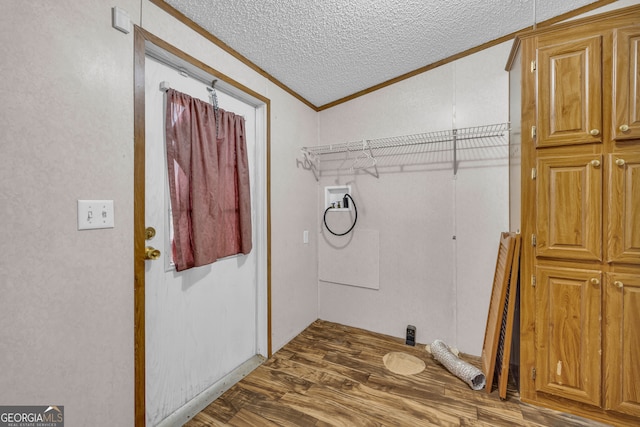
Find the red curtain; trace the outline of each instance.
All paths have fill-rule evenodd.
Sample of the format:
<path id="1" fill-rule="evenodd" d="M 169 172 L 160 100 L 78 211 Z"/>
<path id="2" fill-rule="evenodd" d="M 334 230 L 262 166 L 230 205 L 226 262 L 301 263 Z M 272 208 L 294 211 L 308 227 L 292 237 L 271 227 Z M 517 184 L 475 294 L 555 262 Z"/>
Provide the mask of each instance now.
<path id="1" fill-rule="evenodd" d="M 249 173 L 245 136 L 244 117 L 219 109 L 217 115 L 211 104 L 169 88 L 167 95 L 166 122 L 166 142 L 169 182 L 173 219 L 174 235 L 172 245 L 174 263 L 178 271 L 212 263 L 220 258 L 236 254 L 248 254 L 252 247 L 252 236 Z"/>

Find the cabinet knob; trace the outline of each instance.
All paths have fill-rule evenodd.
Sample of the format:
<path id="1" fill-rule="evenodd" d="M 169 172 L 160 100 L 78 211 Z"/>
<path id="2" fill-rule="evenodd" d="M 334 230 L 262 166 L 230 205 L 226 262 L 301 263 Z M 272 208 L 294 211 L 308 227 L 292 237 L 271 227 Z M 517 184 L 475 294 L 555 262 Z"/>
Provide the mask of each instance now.
<path id="1" fill-rule="evenodd" d="M 590 283 L 594 285 L 598 285 L 600 284 L 600 280 L 597 278 L 591 278 L 590 281 Z"/>
<path id="2" fill-rule="evenodd" d="M 593 167 L 599 167 L 601 163 L 600 160 L 595 159 L 590 162 Z"/>
<path id="3" fill-rule="evenodd" d="M 628 132 L 630 128 L 629 127 L 627 124 L 624 124 L 620 126 L 619 129 L 622 132 Z"/>
<path id="4" fill-rule="evenodd" d="M 614 285 L 619 288 L 623 288 L 623 282 L 619 281 L 614 281 Z"/>
<path id="5" fill-rule="evenodd" d="M 601 132 L 597 129 L 592 129 L 590 132 L 591 135 L 594 136 L 598 136 L 600 133 Z"/>
<path id="6" fill-rule="evenodd" d="M 615 164 L 616 162 L 616 165 L 620 166 L 624 166 L 625 164 L 625 160 L 621 158 L 617 158 L 619 159 L 616 159 Z"/>

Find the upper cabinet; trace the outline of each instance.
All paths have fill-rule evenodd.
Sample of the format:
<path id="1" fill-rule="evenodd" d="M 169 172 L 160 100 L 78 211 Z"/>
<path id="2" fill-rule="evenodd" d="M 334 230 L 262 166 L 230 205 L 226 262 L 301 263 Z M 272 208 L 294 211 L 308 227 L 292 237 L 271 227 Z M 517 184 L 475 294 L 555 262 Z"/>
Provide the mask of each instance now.
<path id="1" fill-rule="evenodd" d="M 599 34 L 576 39 L 574 34 L 570 34 L 565 40 L 557 35 L 538 38 L 537 60 L 532 63 L 532 69 L 537 70 L 539 94 L 537 109 L 538 125 L 536 130 L 538 147 L 580 144 L 602 142 L 602 38 Z"/>
<path id="2" fill-rule="evenodd" d="M 614 30 L 614 92 L 612 138 L 616 140 L 640 139 L 640 24 Z"/>

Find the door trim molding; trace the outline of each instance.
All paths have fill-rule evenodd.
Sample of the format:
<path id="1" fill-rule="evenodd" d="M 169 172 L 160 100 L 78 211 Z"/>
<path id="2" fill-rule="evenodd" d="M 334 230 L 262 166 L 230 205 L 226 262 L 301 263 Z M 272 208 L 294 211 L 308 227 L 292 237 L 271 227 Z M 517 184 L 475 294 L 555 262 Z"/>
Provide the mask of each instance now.
<path id="1" fill-rule="evenodd" d="M 146 420 L 145 398 L 146 394 L 145 385 L 146 378 L 145 367 L 145 264 L 144 256 L 145 242 L 145 62 L 149 50 L 163 51 L 215 78 L 235 92 L 242 92 L 263 104 L 266 108 L 265 138 L 266 184 L 266 295 L 267 357 L 272 356 L 271 287 L 271 256 L 270 185 L 270 152 L 271 120 L 270 99 L 263 96 L 175 47 L 136 25 L 134 29 L 134 202 L 134 228 L 133 232 L 134 244 L 134 330 L 135 427 L 145 426 Z"/>

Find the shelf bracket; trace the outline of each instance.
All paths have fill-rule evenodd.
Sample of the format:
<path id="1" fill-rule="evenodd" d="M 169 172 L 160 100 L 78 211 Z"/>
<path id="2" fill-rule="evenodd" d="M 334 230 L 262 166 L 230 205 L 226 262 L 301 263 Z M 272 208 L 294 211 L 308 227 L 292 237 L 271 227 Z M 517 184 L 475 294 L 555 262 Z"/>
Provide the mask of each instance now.
<path id="1" fill-rule="evenodd" d="M 453 155 L 453 164 L 452 166 L 454 177 L 457 175 L 457 169 L 458 165 L 457 158 L 457 129 L 453 129 L 452 132 Z"/>
<path id="2" fill-rule="evenodd" d="M 311 170 L 317 182 L 319 181 L 319 168 L 317 164 L 320 160 L 317 158 L 315 159 L 311 158 L 316 156 L 309 155 L 311 154 L 305 150 L 302 150 L 303 156 L 304 156 L 304 160 L 302 164 L 303 169 L 307 170 Z"/>

